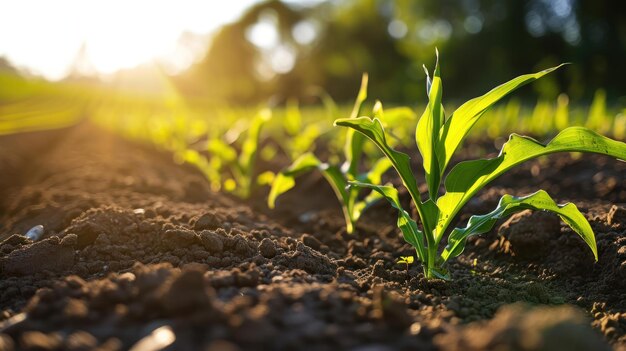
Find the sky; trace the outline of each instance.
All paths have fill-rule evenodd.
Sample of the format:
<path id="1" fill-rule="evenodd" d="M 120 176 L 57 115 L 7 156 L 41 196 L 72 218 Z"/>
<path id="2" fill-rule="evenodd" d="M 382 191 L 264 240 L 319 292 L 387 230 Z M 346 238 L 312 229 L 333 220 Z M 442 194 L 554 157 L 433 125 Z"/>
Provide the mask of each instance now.
<path id="1" fill-rule="evenodd" d="M 260 0 L 233 0 L 219 1 L 197 0 L 35 0 L 0 0 L 0 54 L 15 65 L 52 80 L 60 79 L 66 76 L 82 46 L 96 73 L 107 74 L 123 68 L 130 68 L 155 59 L 167 62 L 173 70 L 186 68 L 196 57 L 198 48 L 181 46 L 181 33 L 191 33 L 201 35 L 209 34 L 223 24 L 236 20 L 245 9 Z M 191 39 L 200 37 L 191 35 Z"/>

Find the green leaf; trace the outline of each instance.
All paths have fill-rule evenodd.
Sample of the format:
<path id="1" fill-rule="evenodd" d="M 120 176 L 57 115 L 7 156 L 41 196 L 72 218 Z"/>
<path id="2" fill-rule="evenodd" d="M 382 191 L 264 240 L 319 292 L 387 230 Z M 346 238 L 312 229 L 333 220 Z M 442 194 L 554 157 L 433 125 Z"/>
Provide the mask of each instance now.
<path id="1" fill-rule="evenodd" d="M 274 172 L 270 171 L 265 171 L 263 172 L 257 176 L 257 184 L 260 185 L 266 185 L 270 186 L 273 182 L 276 176 Z"/>
<path id="2" fill-rule="evenodd" d="M 281 172 L 275 176 L 271 186 L 270 192 L 268 196 L 268 206 L 271 210 L 275 208 L 275 202 L 277 197 L 291 189 L 295 186 L 295 180 L 293 176 L 287 175 Z"/>
<path id="3" fill-rule="evenodd" d="M 365 204 L 365 207 L 362 209 L 364 210 L 370 207 L 378 201 L 383 198 L 383 195 L 375 191 L 372 191 L 360 202 Z"/>
<path id="4" fill-rule="evenodd" d="M 498 205 L 495 210 L 485 215 L 475 215 L 470 218 L 465 228 L 455 228 L 450 235 L 448 239 L 448 244 L 440 256 L 445 262 L 450 258 L 460 255 L 463 251 L 468 237 L 474 235 L 482 234 L 488 232 L 495 224 L 499 219 L 504 218 L 512 214 L 526 209 L 537 210 L 543 210 L 555 213 L 577 233 L 582 238 L 592 251 L 596 261 L 598 260 L 597 249 L 594 234 L 590 225 L 586 218 L 577 208 L 574 204 L 570 203 L 558 205 L 545 191 L 541 190 L 526 197 L 516 197 L 509 195 L 504 195 L 500 200 Z"/>
<path id="5" fill-rule="evenodd" d="M 450 172 L 445 181 L 445 185 L 447 193 L 438 200 L 437 205 L 440 211 L 437 229 L 446 228 L 463 205 L 481 189 L 490 182 L 511 168 L 533 158 L 540 156 L 558 152 L 588 152 L 608 155 L 626 161 L 626 144 L 603 136 L 583 127 L 571 127 L 562 131 L 546 145 L 542 144 L 531 138 L 512 134 L 508 142 L 504 144 L 499 156 L 491 159 L 484 159 L 462 162 L 456 165 Z M 439 237 L 443 234 L 443 230 L 438 232 Z"/>
<path id="6" fill-rule="evenodd" d="M 297 100 L 293 99 L 289 99 L 286 104 L 286 111 L 285 118 L 283 124 L 285 129 L 289 135 L 293 136 L 297 135 L 301 132 L 302 126 L 302 118 L 300 109 Z"/>
<path id="7" fill-rule="evenodd" d="M 428 228 L 431 228 L 433 231 L 433 235 L 437 234 L 436 222 L 435 222 L 438 217 L 439 213 L 439 209 L 437 205 L 430 198 L 428 200 L 422 203 L 422 214 L 424 219 L 428 224 Z M 439 239 L 432 241 L 435 246 L 439 243 Z"/>
<path id="8" fill-rule="evenodd" d="M 408 265 L 413 263 L 414 261 L 414 257 L 412 256 L 400 256 L 400 259 L 395 263 L 400 264 L 404 264 Z"/>
<path id="9" fill-rule="evenodd" d="M 434 228 L 434 223 L 438 209 L 434 202 L 430 200 L 423 203 L 421 202 L 420 195 L 415 178 L 411 169 L 410 160 L 409 156 L 390 147 L 387 142 L 385 132 L 381 122 L 377 118 L 371 119 L 368 117 L 361 117 L 354 119 L 340 119 L 335 121 L 335 125 L 350 127 L 358 131 L 375 143 L 383 153 L 391 162 L 411 196 L 418 212 L 422 220 L 429 243 L 435 243 L 434 239 L 431 235 L 430 230 Z M 431 214 L 435 214 L 435 216 L 425 215 L 425 211 Z"/>
<path id="10" fill-rule="evenodd" d="M 285 151 L 288 152 L 293 159 L 297 158 L 304 153 L 310 151 L 314 148 L 315 142 L 321 134 L 320 128 L 314 124 L 308 124 L 303 130 L 299 130 L 297 134 L 290 136 L 289 141 L 285 145 L 289 149 Z"/>
<path id="11" fill-rule="evenodd" d="M 445 123 L 441 131 L 438 148 L 439 165 L 442 174 L 444 172 L 453 154 L 463 141 L 470 130 L 473 126 L 490 107 L 508 94 L 524 85 L 536 80 L 564 65 L 564 64 L 541 71 L 536 73 L 523 75 L 515 78 L 495 88 L 483 95 L 468 101 L 459 107 L 449 118 Z"/>
<path id="12" fill-rule="evenodd" d="M 349 182 L 350 186 L 352 186 L 371 189 L 381 194 L 392 206 L 398 210 L 398 216 L 397 225 L 402 232 L 404 239 L 415 248 L 419 259 L 426 263 L 427 258 L 427 254 L 424 242 L 424 235 L 418 228 L 416 222 L 413 220 L 408 212 L 404 210 L 400 202 L 397 190 L 391 186 L 383 186 L 359 182 Z"/>
<path id="13" fill-rule="evenodd" d="M 393 166 L 397 171 L 416 204 L 420 207 L 421 203 L 419 193 L 415 179 L 411 169 L 410 159 L 407 154 L 397 151 L 390 147 L 387 142 L 384 129 L 380 121 L 376 118 L 372 120 L 368 117 L 360 117 L 352 119 L 339 119 L 335 121 L 335 125 L 349 127 L 361 133 L 374 142 L 388 159 L 390 160 Z"/>
<path id="14" fill-rule="evenodd" d="M 354 130 L 348 130 L 346 136 L 346 142 L 344 150 L 347 170 L 346 171 L 349 175 L 356 176 L 357 174 L 359 165 L 361 158 L 364 140 L 362 135 L 356 134 Z M 361 86 L 350 117 L 353 119 L 358 117 L 363 103 L 367 98 L 368 75 L 365 72 L 362 77 Z"/>
<path id="15" fill-rule="evenodd" d="M 372 112 L 374 117 L 379 119 L 384 122 L 385 122 L 385 118 L 384 115 L 385 115 L 382 103 L 380 100 L 376 100 L 376 101 L 373 107 Z"/>
<path id="16" fill-rule="evenodd" d="M 360 175 L 357 180 L 364 182 L 375 184 L 380 184 L 382 176 L 389 168 L 393 166 L 392 162 L 386 157 L 382 157 L 377 160 L 368 172 Z"/>
<path id="17" fill-rule="evenodd" d="M 384 125 L 396 125 L 394 124 L 413 122 L 415 121 L 417 117 L 415 112 L 409 107 L 404 106 L 402 107 L 397 107 L 386 109 L 384 110 L 384 114 L 382 118 L 380 118 Z"/>
<path id="18" fill-rule="evenodd" d="M 234 147 L 231 146 L 222 140 L 218 138 L 210 138 L 207 144 L 207 150 L 211 155 L 211 157 L 215 157 L 219 158 L 226 163 L 231 163 L 237 159 L 237 152 Z"/>
<path id="19" fill-rule="evenodd" d="M 437 52 L 437 60 L 432 81 L 431 81 L 426 68 L 424 66 L 427 76 L 427 82 L 431 82 L 427 86 L 427 90 L 429 102 L 424 112 L 418 122 L 415 134 L 417 146 L 423 159 L 423 165 L 425 172 L 430 198 L 436 200 L 441 179 L 441 173 L 437 155 L 439 140 L 439 132 L 445 120 L 444 111 L 441 103 L 442 97 L 442 85 Z"/>
<path id="20" fill-rule="evenodd" d="M 397 144 L 402 144 L 415 131 L 411 128 L 405 128 L 417 121 L 417 117 L 413 109 L 406 107 L 397 107 L 384 110 L 381 102 L 377 100 L 373 108 L 373 117 L 379 119 L 386 131 L 386 134 L 390 137 L 388 140 L 389 145 L 393 147 Z"/>
<path id="21" fill-rule="evenodd" d="M 375 191 L 371 191 L 366 198 L 361 201 L 357 201 L 359 194 L 358 188 L 348 189 L 350 205 L 349 208 L 352 208 L 352 216 L 353 221 L 357 221 L 365 210 L 382 198 L 382 195 Z M 369 172 L 361 174 L 357 177 L 357 181 L 374 184 L 380 184 L 382 176 L 392 165 L 391 161 L 387 157 L 383 157 L 378 160 L 375 163 L 371 168 Z"/>
<path id="22" fill-rule="evenodd" d="M 195 150 L 188 149 L 177 156 L 181 157 L 183 161 L 193 165 L 200 170 L 210 183 L 212 188 L 217 191 L 221 188 L 221 176 L 220 171 L 221 161 L 218 159 L 208 161 L 205 157 Z"/>
<path id="23" fill-rule="evenodd" d="M 451 277 L 449 272 L 446 268 L 441 265 L 443 263 L 438 263 L 438 264 L 432 267 L 430 267 L 430 273 L 434 276 L 440 279 L 445 280 L 451 280 Z"/>
<path id="24" fill-rule="evenodd" d="M 249 127 L 246 138 L 242 146 L 242 150 L 239 158 L 239 162 L 242 172 L 250 177 L 254 167 L 260 136 L 261 129 L 264 125 L 271 117 L 271 111 L 268 109 L 262 109 L 252 121 Z"/>
<path id="25" fill-rule="evenodd" d="M 367 98 L 368 78 L 368 73 L 363 73 L 360 88 L 351 113 L 350 118 L 355 118 L 359 117 L 360 110 L 363 103 Z"/>
<path id="26" fill-rule="evenodd" d="M 350 192 L 347 190 L 348 182 L 340 168 L 332 165 L 325 164 L 321 164 L 319 168 L 323 175 L 331 186 L 337 198 L 342 200 L 342 209 L 346 223 L 346 228 L 348 233 L 351 234 L 354 229 L 354 223 L 356 220 L 353 216 L 353 211 L 352 207 L 355 203 L 351 201 Z"/>
<path id="27" fill-rule="evenodd" d="M 236 180 L 237 185 L 235 191 L 240 198 L 248 198 L 252 191 L 252 187 L 254 186 L 253 175 L 257 156 L 261 130 L 264 125 L 271 117 L 271 110 L 267 109 L 262 109 L 249 125 L 246 137 L 242 145 L 242 149 L 236 166 L 231 169 L 232 173 Z"/>
<path id="28" fill-rule="evenodd" d="M 268 198 L 268 207 L 272 209 L 275 208 L 275 202 L 278 196 L 279 196 L 291 189 L 295 186 L 295 177 L 296 177 L 306 172 L 316 169 L 321 165 L 321 161 L 316 156 L 311 153 L 305 153 L 293 162 L 289 167 L 277 174 L 272 184 Z"/>
<path id="29" fill-rule="evenodd" d="M 298 176 L 305 172 L 310 171 L 311 169 L 319 167 L 323 163 L 312 153 L 309 152 L 302 155 L 298 158 L 288 167 L 281 173 L 292 176 Z"/>
<path id="30" fill-rule="evenodd" d="M 341 203 L 346 223 L 348 233 L 352 233 L 353 229 L 353 224 L 355 220 L 352 215 L 353 214 L 352 205 L 347 187 L 348 183 L 344 175 L 341 171 L 339 167 L 326 164 L 320 161 L 316 156 L 311 153 L 306 153 L 297 159 L 293 164 L 283 171 L 278 174 L 272 184 L 268 198 L 268 207 L 274 208 L 277 197 L 281 195 L 295 186 L 295 180 L 294 178 L 304 173 L 315 169 L 319 170 L 330 185 Z"/>
<path id="31" fill-rule="evenodd" d="M 352 217 L 355 222 L 360 218 L 364 211 L 368 209 L 378 201 L 382 199 L 383 195 L 375 191 L 371 191 L 363 200 L 355 202 L 352 208 Z M 357 194 L 359 189 L 355 186 L 354 188 Z"/>

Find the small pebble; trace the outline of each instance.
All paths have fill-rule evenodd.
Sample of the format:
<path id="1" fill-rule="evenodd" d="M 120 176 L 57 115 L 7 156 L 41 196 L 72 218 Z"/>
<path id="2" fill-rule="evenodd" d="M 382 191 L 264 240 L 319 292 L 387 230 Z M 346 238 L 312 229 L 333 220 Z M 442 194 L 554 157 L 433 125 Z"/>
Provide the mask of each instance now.
<path id="1" fill-rule="evenodd" d="M 44 226 L 42 225 L 36 225 L 26 232 L 25 236 L 30 239 L 34 241 L 37 241 L 41 239 L 44 233 Z"/>
<path id="2" fill-rule="evenodd" d="M 303 223 L 306 223 L 310 222 L 315 219 L 316 216 L 315 212 L 311 211 L 303 213 L 299 216 L 298 217 L 299 221 Z"/>
<path id="3" fill-rule="evenodd" d="M 134 345 L 129 350 L 134 351 L 161 350 L 166 348 L 172 344 L 176 340 L 176 336 L 171 327 L 166 325 L 152 331 L 152 333 L 140 340 Z"/>

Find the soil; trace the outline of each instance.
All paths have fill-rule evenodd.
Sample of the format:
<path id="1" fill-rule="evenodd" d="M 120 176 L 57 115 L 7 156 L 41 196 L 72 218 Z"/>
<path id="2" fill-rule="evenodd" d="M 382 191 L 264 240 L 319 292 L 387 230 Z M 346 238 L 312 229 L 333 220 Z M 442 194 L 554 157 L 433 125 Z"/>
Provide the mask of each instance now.
<path id="1" fill-rule="evenodd" d="M 499 224 L 491 233 L 471 239 L 464 253 L 450 263 L 453 281 L 425 280 L 418 263 L 406 267 L 395 263 L 399 257 L 415 253 L 398 235 L 394 210 L 382 203 L 370 208 L 357 225 L 355 234 L 347 235 L 334 193 L 319 174 L 302 178 L 295 189 L 280 198 L 274 211 L 266 209 L 262 192 L 248 202 L 210 191 L 202 176 L 190 167 L 175 165 L 170 155 L 121 139 L 86 122 L 66 130 L 15 135 L 0 140 L 0 350 L 293 350 L 626 350 L 626 164 L 603 156 L 560 154 L 530 162 L 501 178 L 467 205 L 459 220 L 466 220 L 470 214 L 490 212 L 502 194 L 524 195 L 545 188 L 558 202 L 573 201 L 587 217 L 596 233 L 599 261 L 594 263 L 593 255 L 576 234 L 552 215 L 523 212 Z M 464 157 L 489 154 L 492 145 L 478 142 Z M 36 242 L 22 236 L 38 224 L 44 227 L 43 237 Z"/>

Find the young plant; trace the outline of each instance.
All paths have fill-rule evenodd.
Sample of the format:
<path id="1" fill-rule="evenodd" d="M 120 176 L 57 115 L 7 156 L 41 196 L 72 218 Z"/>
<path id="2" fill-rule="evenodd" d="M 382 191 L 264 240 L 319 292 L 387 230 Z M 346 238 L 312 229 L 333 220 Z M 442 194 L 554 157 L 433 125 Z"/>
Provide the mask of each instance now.
<path id="1" fill-rule="evenodd" d="M 284 149 L 284 151 L 290 158 L 293 161 L 303 154 L 311 151 L 315 147 L 315 142 L 321 134 L 322 131 L 319 125 L 315 123 L 303 123 L 301 111 L 297 101 L 293 100 L 288 100 L 285 112 L 285 117 L 283 120 L 283 127 L 286 133 L 286 137 L 280 146 Z"/>
<path id="2" fill-rule="evenodd" d="M 240 146 L 240 151 L 219 137 L 211 137 L 207 142 L 207 151 L 211 157 L 207 158 L 196 150 L 188 149 L 183 152 L 182 159 L 198 168 L 210 182 L 212 190 L 218 191 L 222 188 L 245 200 L 251 195 L 255 182 L 255 168 L 261 131 L 266 122 L 271 118 L 271 111 L 263 108 L 249 124 L 246 135 Z"/>
<path id="3" fill-rule="evenodd" d="M 597 261 L 597 250 L 593 231 L 585 217 L 572 202 L 560 206 L 543 190 L 524 197 L 504 195 L 496 208 L 488 214 L 471 216 L 465 227 L 455 228 L 449 233 L 446 247 L 439 253 L 439 245 L 453 220 L 465 204 L 486 185 L 511 168 L 536 157 L 558 152 L 587 152 L 609 155 L 622 160 L 626 160 L 626 144 L 608 138 L 582 127 L 570 127 L 562 131 L 546 145 L 528 137 L 512 134 L 503 146 L 498 156 L 490 159 L 481 159 L 461 162 L 454 166 L 445 179 L 445 193 L 440 196 L 440 184 L 454 152 L 458 149 L 472 127 L 488 108 L 512 91 L 549 73 L 560 67 L 554 67 L 540 72 L 520 76 L 495 88 L 484 95 L 466 102 L 447 118 L 442 107 L 442 85 L 437 53 L 437 61 L 432 79 L 427 75 L 427 92 L 429 103 L 417 125 L 415 139 L 422 158 L 428 192 L 427 197 L 423 200 L 409 162 L 409 156 L 390 147 L 381 120 L 364 117 L 335 120 L 335 125 L 348 127 L 359 132 L 377 145 L 393 165 L 413 201 L 422 225 L 422 230 L 402 206 L 396 188 L 359 181 L 349 182 L 352 187 L 373 189 L 386 198 L 399 213 L 397 224 L 407 242 L 414 246 L 427 278 L 451 278 L 445 266 L 448 260 L 462 253 L 468 237 L 488 232 L 498 220 L 525 209 L 549 211 L 555 213 L 577 233 L 587 243 Z"/>
<path id="4" fill-rule="evenodd" d="M 399 264 L 403 264 L 406 265 L 406 270 L 408 274 L 408 272 L 410 263 L 411 264 L 413 264 L 414 260 L 414 257 L 412 256 L 401 256 L 399 260 L 395 263 Z"/>
<path id="5" fill-rule="evenodd" d="M 365 173 L 359 173 L 358 168 L 363 155 L 363 147 L 364 137 L 353 130 L 347 131 L 344 153 L 345 162 L 341 165 L 330 164 L 321 161 L 312 152 L 306 152 L 299 157 L 287 168 L 279 173 L 274 179 L 268 198 L 268 207 L 274 208 L 277 197 L 291 189 L 295 186 L 295 178 L 305 173 L 315 170 L 319 170 L 331 186 L 340 202 L 345 219 L 347 232 L 352 233 L 354 229 L 354 224 L 366 209 L 382 197 L 378 192 L 373 191 L 363 199 L 359 200 L 360 188 L 348 188 L 349 181 L 359 181 L 374 184 L 379 184 L 383 173 L 391 167 L 391 161 L 384 157 L 376 161 L 370 171 Z M 361 86 L 350 119 L 356 119 L 363 103 L 367 97 L 367 75 L 363 75 Z"/>

